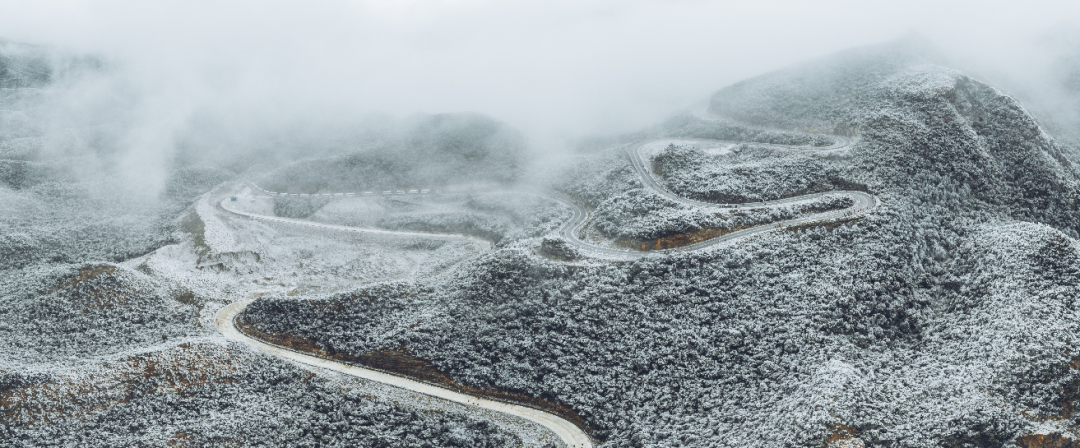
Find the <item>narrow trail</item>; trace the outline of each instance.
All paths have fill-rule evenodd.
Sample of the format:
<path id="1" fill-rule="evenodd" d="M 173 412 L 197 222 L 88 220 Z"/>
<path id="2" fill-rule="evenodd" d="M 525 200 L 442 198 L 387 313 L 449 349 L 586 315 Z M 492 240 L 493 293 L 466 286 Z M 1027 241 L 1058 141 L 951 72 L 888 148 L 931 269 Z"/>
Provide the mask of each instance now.
<path id="1" fill-rule="evenodd" d="M 545 195 L 570 207 L 574 214 L 559 230 L 559 235 L 590 257 L 615 260 L 660 256 L 699 250 L 734 240 L 779 230 L 784 227 L 855 218 L 873 211 L 880 203 L 873 195 L 857 191 L 836 191 L 799 196 L 777 200 L 739 204 L 715 204 L 683 198 L 666 189 L 645 166 L 640 151 L 646 141 L 630 146 L 627 156 L 645 186 L 665 198 L 692 206 L 721 210 L 771 207 L 805 201 L 828 195 L 850 197 L 854 203 L 850 207 L 747 228 L 694 244 L 671 249 L 648 251 L 622 250 L 603 247 L 583 240 L 582 235 L 589 220 L 589 211 L 582 203 L 555 192 Z M 357 377 L 379 382 L 462 404 L 489 409 L 533 421 L 552 431 L 570 448 L 593 448 L 593 442 L 584 431 L 561 417 L 533 408 L 459 393 L 430 384 L 372 369 L 333 361 L 274 345 L 249 337 L 236 327 L 235 320 L 254 298 L 230 303 L 217 313 L 215 324 L 223 336 L 247 343 L 275 356 Z M 220 203 L 221 208 L 231 213 L 256 219 L 350 232 L 462 240 L 478 244 L 485 251 L 492 247 L 491 241 L 460 234 L 411 232 L 343 226 L 251 213 L 235 207 L 232 198 L 227 198 Z M 313 194 L 309 195 L 289 194 L 268 191 L 247 180 L 251 186 L 269 196 L 318 196 L 351 197 L 375 195 L 430 194 L 429 190 L 398 190 L 377 192 Z M 837 143 L 824 147 L 811 147 L 759 144 L 788 150 L 817 151 L 835 151 L 847 149 L 853 143 L 845 137 L 834 137 Z M 251 190 L 245 189 L 240 193 L 246 197 Z"/>

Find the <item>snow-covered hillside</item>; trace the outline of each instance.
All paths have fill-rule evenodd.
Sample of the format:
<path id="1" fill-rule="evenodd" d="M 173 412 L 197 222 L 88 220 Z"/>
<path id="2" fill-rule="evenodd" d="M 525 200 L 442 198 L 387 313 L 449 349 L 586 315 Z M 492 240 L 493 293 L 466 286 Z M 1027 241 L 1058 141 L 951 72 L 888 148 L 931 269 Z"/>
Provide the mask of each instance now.
<path id="1" fill-rule="evenodd" d="M 728 154 L 683 151 L 660 160 L 668 187 L 681 195 L 708 200 L 784 197 L 845 186 L 865 188 L 881 197 L 883 208 L 861 220 L 838 226 L 795 230 L 706 251 L 633 262 L 569 267 L 531 254 L 503 250 L 464 265 L 453 274 L 411 285 L 409 301 L 387 301 L 369 311 L 350 297 L 381 297 L 371 287 L 307 302 L 276 300 L 249 308 L 250 319 L 266 331 L 312 338 L 322 347 L 356 355 L 400 345 L 466 384 L 526 393 L 568 405 L 583 416 L 603 446 L 822 446 L 828 440 L 854 440 L 867 446 L 1003 446 L 1028 433 L 1073 432 L 1073 388 L 1080 374 L 1075 368 L 1077 272 L 1077 184 L 1073 163 L 1014 99 L 960 72 L 932 65 L 904 45 L 854 50 L 750 80 L 716 93 L 710 110 L 722 120 L 743 120 L 749 126 L 842 133 L 859 139 L 846 153 L 746 149 Z M 619 149 L 585 155 L 570 165 L 555 187 L 599 208 L 638 196 L 642 186 Z M 413 301 L 438 304 L 437 313 L 419 325 L 411 319 L 379 319 L 370 313 L 409 315 Z M 653 201 L 640 211 L 642 218 L 671 212 L 675 207 Z M 619 215 L 610 226 L 633 225 L 633 217 Z"/>
<path id="2" fill-rule="evenodd" d="M 292 294 L 349 289 L 374 281 L 428 276 L 450 267 L 477 250 L 469 245 L 404 238 L 364 238 L 332 232 L 311 232 L 242 220 L 212 205 L 211 190 L 235 176 L 230 167 L 181 162 L 168 172 L 160 195 L 130 187 L 112 164 L 125 130 L 123 120 L 72 129 L 49 119 L 53 100 L 67 93 L 50 82 L 71 62 L 44 49 L 0 43 L 0 333 L 6 342 L 0 348 L 0 446 L 447 446 L 466 447 L 543 446 L 554 441 L 550 433 L 530 422 L 477 411 L 387 386 L 324 372 L 313 372 L 220 337 L 213 324 L 214 311 L 237 298 L 273 291 Z"/>
<path id="3" fill-rule="evenodd" d="M 947 447 L 1062 446 L 1079 441 L 1080 251 L 1080 178 L 1073 155 L 1013 98 L 971 76 L 940 65 L 923 48 L 902 42 L 847 51 L 737 83 L 715 93 L 706 112 L 693 110 L 638 133 L 609 138 L 558 163 L 530 166 L 522 136 L 493 119 L 475 115 L 421 116 L 382 136 L 382 142 L 345 151 L 319 150 L 270 169 L 244 167 L 245 157 L 185 160 L 217 146 L 183 147 L 157 196 L 130 191 L 108 167 L 123 123 L 75 129 L 42 126 L 51 76 L 30 76 L 37 62 L 0 47 L 0 336 L 0 440 L 14 446 L 560 446 L 552 433 L 535 423 L 284 360 L 219 335 L 214 315 L 227 304 L 255 297 L 235 323 L 252 337 L 330 358 L 387 369 L 474 394 L 524 402 L 581 425 L 598 447 Z M 851 205 L 850 197 L 834 195 L 766 206 L 763 201 L 841 190 L 872 193 L 873 212 L 756 234 L 714 246 L 626 261 L 606 259 L 570 246 L 561 228 L 581 216 L 582 237 L 607 248 L 648 249 L 646 242 L 704 231 L 724 232 Z M 315 193 L 482 183 L 485 190 L 438 195 L 272 196 L 256 191 L 239 173 L 274 191 Z M 464 234 L 470 238 L 432 238 L 420 232 Z M 653 177 L 643 176 L 634 154 L 641 154 Z M 526 177 L 541 185 L 505 186 Z"/>

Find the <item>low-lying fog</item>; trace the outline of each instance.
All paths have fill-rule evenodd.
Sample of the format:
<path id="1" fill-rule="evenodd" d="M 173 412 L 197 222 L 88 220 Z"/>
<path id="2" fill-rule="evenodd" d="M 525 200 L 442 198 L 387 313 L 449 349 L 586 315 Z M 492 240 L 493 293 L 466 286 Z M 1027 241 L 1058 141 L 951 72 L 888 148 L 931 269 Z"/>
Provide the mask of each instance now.
<path id="1" fill-rule="evenodd" d="M 499 120 L 527 135 L 531 150 L 544 155 L 563 152 L 582 136 L 635 131 L 688 107 L 699 107 L 718 88 L 771 70 L 850 47 L 907 38 L 923 41 L 952 66 L 990 81 L 1029 103 L 1056 112 L 1065 129 L 1077 123 L 1075 102 L 1063 101 L 1061 75 L 1080 55 L 1080 3 L 1065 1 L 1002 2 L 936 1 L 875 2 L 841 1 L 810 2 L 632 1 L 254 1 L 190 1 L 70 0 L 0 3 L 0 32 L 6 53 L 25 51 L 11 43 L 38 45 L 54 68 L 46 101 L 31 108 L 38 118 L 46 116 L 51 131 L 105 127 L 91 139 L 108 142 L 108 151 L 92 144 L 80 145 L 113 155 L 104 165 L 141 184 L 160 189 L 165 173 L 178 164 L 215 164 L 242 171 L 248 167 L 273 167 L 293 158 L 344 151 L 388 138 L 412 115 L 472 111 Z M 70 153 L 72 145 L 53 145 L 55 151 Z"/>

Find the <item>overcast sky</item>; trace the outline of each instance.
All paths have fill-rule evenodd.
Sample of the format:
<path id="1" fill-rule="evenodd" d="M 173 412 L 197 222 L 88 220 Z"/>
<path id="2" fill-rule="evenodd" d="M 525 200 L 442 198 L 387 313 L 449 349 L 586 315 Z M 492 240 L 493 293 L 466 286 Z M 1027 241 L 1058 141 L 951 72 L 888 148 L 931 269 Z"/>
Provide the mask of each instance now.
<path id="1" fill-rule="evenodd" d="M 477 110 L 533 133 L 562 134 L 630 130 L 652 123 L 730 83 L 783 66 L 853 46 L 887 41 L 917 32 L 963 60 L 963 64 L 990 73 L 1019 75 L 1045 62 L 1044 53 L 1061 50 L 1080 27 L 1079 1 L 743 1 L 496 1 L 474 0 L 442 1 L 408 0 L 353 1 L 213 0 L 155 1 L 133 0 L 0 0 L 0 37 L 102 55 L 122 63 L 125 71 L 143 90 L 157 96 L 158 107 L 181 115 L 203 107 L 218 107 L 236 114 L 309 115 L 325 111 L 386 112 L 398 115 Z"/>

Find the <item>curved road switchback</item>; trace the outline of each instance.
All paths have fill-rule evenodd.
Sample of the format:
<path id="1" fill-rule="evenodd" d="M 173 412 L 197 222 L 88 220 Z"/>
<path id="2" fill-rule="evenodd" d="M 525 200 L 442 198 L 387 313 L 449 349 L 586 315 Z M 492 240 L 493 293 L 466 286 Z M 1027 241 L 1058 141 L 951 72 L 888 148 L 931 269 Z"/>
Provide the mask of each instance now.
<path id="1" fill-rule="evenodd" d="M 552 414 L 532 408 L 499 401 L 490 400 L 456 392 L 430 384 L 375 370 L 320 358 L 266 343 L 248 336 L 235 327 L 235 319 L 253 299 L 236 301 L 219 310 L 215 318 L 215 323 L 219 331 L 227 338 L 244 342 L 275 356 L 357 377 L 390 385 L 465 405 L 483 408 L 519 417 L 539 424 L 551 431 L 563 441 L 568 448 L 592 448 L 592 442 L 582 430 L 570 422 Z"/>
<path id="2" fill-rule="evenodd" d="M 612 259 L 632 259 L 698 250 L 754 235 L 770 232 L 787 227 L 863 216 L 878 206 L 879 202 L 875 197 L 865 192 L 844 190 L 810 194 L 775 200 L 736 204 L 722 204 L 699 201 L 678 196 L 669 190 L 647 169 L 640 153 L 641 148 L 651 141 L 643 141 L 631 145 L 627 151 L 627 156 L 645 187 L 657 194 L 673 201 L 691 206 L 723 210 L 745 209 L 749 207 L 763 208 L 808 201 L 828 195 L 850 197 L 854 204 L 847 208 L 819 213 L 783 221 L 756 226 L 732 232 L 701 242 L 676 248 L 648 251 L 603 247 L 583 240 L 581 236 L 588 222 L 588 210 L 578 201 L 557 193 L 550 196 L 572 208 L 575 214 L 560 230 L 560 235 L 571 244 L 589 255 Z M 846 137 L 836 137 L 836 142 L 832 145 L 822 147 L 781 145 L 758 143 L 756 145 L 787 150 L 845 150 L 854 142 Z M 719 143 L 739 143 L 719 140 L 698 140 Z"/>
<path id="3" fill-rule="evenodd" d="M 763 208 L 812 200 L 827 195 L 847 196 L 853 200 L 853 205 L 847 208 L 743 229 L 691 245 L 671 249 L 648 251 L 622 250 L 604 247 L 584 241 L 581 237 L 590 215 L 588 210 L 582 203 L 556 192 L 550 192 L 547 196 L 570 207 L 574 215 L 559 229 L 559 234 L 571 244 L 596 258 L 618 260 L 696 251 L 727 242 L 777 230 L 784 227 L 860 217 L 874 210 L 880 203 L 873 195 L 857 191 L 836 191 L 806 195 L 777 200 L 739 204 L 715 204 L 680 197 L 668 190 L 645 167 L 639 150 L 647 141 L 631 145 L 626 154 L 645 186 L 661 196 L 687 205 L 724 210 L 750 207 Z M 551 430 L 570 448 L 592 448 L 592 441 L 584 431 L 561 417 L 533 408 L 466 395 L 426 383 L 359 366 L 328 360 L 264 342 L 248 336 L 235 327 L 235 319 L 252 299 L 234 302 L 221 309 L 216 316 L 216 326 L 225 337 L 247 343 L 275 356 L 402 388 L 459 403 L 493 410 L 530 420 Z M 251 213 L 235 207 L 231 199 L 227 198 L 220 203 L 221 208 L 228 212 L 256 219 L 343 231 L 378 234 L 464 240 L 475 243 L 486 250 L 492 247 L 492 242 L 476 237 L 457 234 L 412 232 L 343 226 Z M 852 143 L 850 139 L 834 136 L 837 142 L 830 146 L 820 147 L 754 144 L 788 150 L 819 150 L 830 151 L 847 149 Z M 362 196 L 368 194 L 342 193 L 323 193 L 315 196 Z M 284 194 L 265 190 L 250 181 L 245 181 L 270 197 Z M 251 189 L 241 190 L 241 196 L 250 197 Z M 405 190 L 412 194 L 429 190 Z M 400 189 L 395 194 L 403 194 Z"/>
<path id="4" fill-rule="evenodd" d="M 479 245 L 485 250 L 491 249 L 492 245 L 491 241 L 468 235 L 444 233 L 433 233 L 397 231 L 373 228 L 354 227 L 322 223 L 311 221 L 258 214 L 245 211 L 233 206 L 233 201 L 229 198 L 225 198 L 220 204 L 221 208 L 231 213 L 266 221 L 270 221 L 294 224 L 327 229 L 351 232 L 403 236 L 429 237 L 428 238 L 465 240 Z"/>

